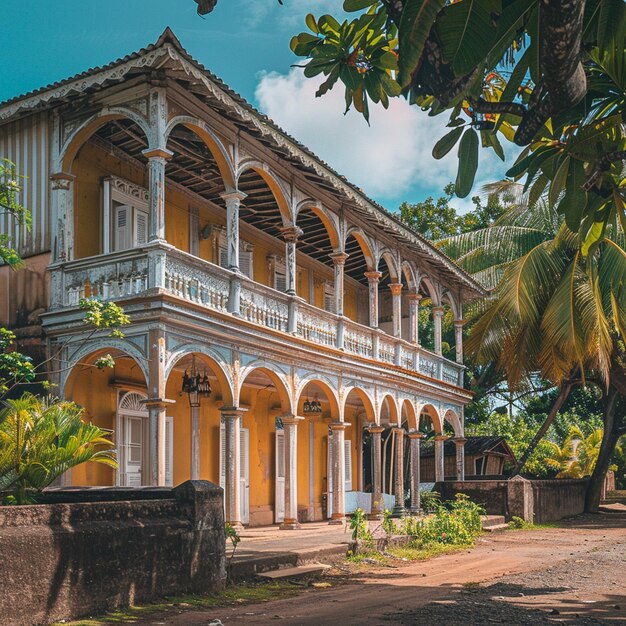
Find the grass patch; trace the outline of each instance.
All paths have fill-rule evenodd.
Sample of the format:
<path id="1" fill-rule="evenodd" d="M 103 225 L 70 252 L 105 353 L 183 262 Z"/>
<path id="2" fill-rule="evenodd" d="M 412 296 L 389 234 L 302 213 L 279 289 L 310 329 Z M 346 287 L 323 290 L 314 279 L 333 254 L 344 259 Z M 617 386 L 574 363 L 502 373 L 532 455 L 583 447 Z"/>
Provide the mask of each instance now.
<path id="1" fill-rule="evenodd" d="M 465 550 L 474 547 L 472 543 L 466 544 L 454 545 L 437 543 L 433 543 L 422 546 L 406 546 L 390 547 L 387 552 L 394 557 L 401 559 L 406 559 L 410 561 L 420 561 L 429 559 L 441 555 Z"/>
<path id="2" fill-rule="evenodd" d="M 172 597 L 168 597 L 161 602 L 134 606 L 110 612 L 98 617 L 69 622 L 62 622 L 63 626 L 105 626 L 111 624 L 131 624 L 157 613 L 178 612 L 193 610 L 215 608 L 223 606 L 255 603 L 284 598 L 299 594 L 304 588 L 300 586 L 295 586 L 287 582 L 272 582 L 257 584 L 241 584 L 232 586 L 220 593 L 214 595 L 194 594 Z M 60 622 L 55 626 L 61 626 Z"/>
<path id="3" fill-rule="evenodd" d="M 439 543 L 432 543 L 424 545 L 391 546 L 384 553 L 374 550 L 367 550 L 347 557 L 346 561 L 352 564 L 368 566 L 380 565 L 381 566 L 387 566 L 391 565 L 399 560 L 412 562 L 427 560 L 442 555 L 466 550 L 473 547 L 473 544 L 464 544 L 454 545 Z"/>
<path id="4" fill-rule="evenodd" d="M 558 528 L 559 524 L 554 522 L 550 522 L 538 524 L 535 524 L 531 522 L 528 522 L 519 517 L 514 516 L 508 524 L 508 528 L 505 530 L 540 530 L 545 529 Z"/>

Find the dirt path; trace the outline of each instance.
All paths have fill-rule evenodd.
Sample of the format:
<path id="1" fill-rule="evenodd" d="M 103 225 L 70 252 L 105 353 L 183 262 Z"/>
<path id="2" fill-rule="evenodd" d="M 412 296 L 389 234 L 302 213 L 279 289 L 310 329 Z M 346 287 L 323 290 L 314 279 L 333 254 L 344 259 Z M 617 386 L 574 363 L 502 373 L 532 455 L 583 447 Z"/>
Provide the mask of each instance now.
<path id="1" fill-rule="evenodd" d="M 329 589 L 307 589 L 298 597 L 257 604 L 190 612 L 147 620 L 143 624 L 205 625 L 219 619 L 225 626 L 232 624 L 324 625 L 329 624 L 534 624 L 551 621 L 580 624 L 626 622 L 626 515 L 604 515 L 577 519 L 561 528 L 511 532 L 481 537 L 473 550 L 441 556 L 425 562 L 405 564 L 396 569 L 378 568 L 356 576 L 348 582 Z"/>

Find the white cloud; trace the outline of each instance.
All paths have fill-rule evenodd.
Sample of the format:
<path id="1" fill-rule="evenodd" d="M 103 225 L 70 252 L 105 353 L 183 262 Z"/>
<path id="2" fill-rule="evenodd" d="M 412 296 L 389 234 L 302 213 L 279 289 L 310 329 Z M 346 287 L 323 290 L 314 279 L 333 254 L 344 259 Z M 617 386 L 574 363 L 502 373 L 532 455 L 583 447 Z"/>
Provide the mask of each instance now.
<path id="1" fill-rule="evenodd" d="M 377 105 L 370 106 L 370 127 L 354 109 L 343 116 L 344 104 L 343 85 L 338 83 L 332 91 L 318 99 L 314 94 L 321 80 L 304 78 L 300 68 L 293 68 L 287 75 L 268 73 L 262 74 L 255 93 L 260 109 L 280 126 L 368 194 L 378 198 L 397 198 L 417 188 L 436 194 L 449 182 L 455 180 L 458 161 L 455 148 L 439 162 L 431 156 L 432 146 L 445 132 L 446 115 L 430 118 L 416 106 L 409 106 L 403 98 L 392 99 L 388 111 Z M 500 177 L 506 169 L 492 151 L 481 150 L 477 186 Z M 460 208 L 466 202 L 460 201 L 455 203 Z M 422 198 L 409 197 L 415 201 Z"/>

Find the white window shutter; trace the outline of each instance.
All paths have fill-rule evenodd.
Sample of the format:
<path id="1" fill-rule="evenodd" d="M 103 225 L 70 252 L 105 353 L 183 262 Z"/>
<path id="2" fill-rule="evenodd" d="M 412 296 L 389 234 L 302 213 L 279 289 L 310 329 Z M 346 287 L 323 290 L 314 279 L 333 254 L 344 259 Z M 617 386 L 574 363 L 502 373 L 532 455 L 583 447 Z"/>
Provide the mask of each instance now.
<path id="1" fill-rule="evenodd" d="M 332 465 L 333 443 L 333 438 L 329 431 L 327 439 L 327 517 L 331 519 L 332 513 L 332 503 L 333 499 L 332 494 L 333 494 Z"/>
<path id="2" fill-rule="evenodd" d="M 352 491 L 352 465 L 351 444 L 351 440 L 344 440 L 344 456 L 345 478 L 345 492 Z"/>
<path id="3" fill-rule="evenodd" d="M 240 271 L 246 276 L 251 279 L 253 278 L 253 255 L 252 251 L 248 251 L 240 249 L 239 263 L 240 267 Z"/>
<path id="4" fill-rule="evenodd" d="M 281 428 L 275 431 L 275 510 L 275 522 L 278 523 L 284 521 L 285 507 L 285 459 L 284 432 Z"/>
<path id="5" fill-rule="evenodd" d="M 221 244 L 221 241 L 218 250 L 218 262 L 219 266 L 224 268 L 228 268 L 228 255 L 226 246 Z"/>
<path id="6" fill-rule="evenodd" d="M 246 428 L 240 428 L 240 489 L 241 521 L 245 524 L 249 524 L 249 430 Z"/>
<path id="7" fill-rule="evenodd" d="M 115 209 L 115 250 L 123 250 L 128 248 L 130 244 L 130 230 L 131 226 L 130 219 L 130 215 L 131 207 L 127 205 L 118 205 Z"/>
<path id="8" fill-rule="evenodd" d="M 334 285 L 329 283 L 325 283 L 324 290 L 324 310 L 334 313 L 335 311 L 335 292 Z"/>
<path id="9" fill-rule="evenodd" d="M 166 415 L 165 422 L 165 486 L 173 486 L 173 418 Z"/>
<path id="10" fill-rule="evenodd" d="M 220 469 L 220 486 L 224 489 L 226 484 L 225 475 L 225 462 L 226 452 L 225 431 L 225 427 L 223 423 L 220 426 L 220 453 L 219 457 Z"/>
<path id="11" fill-rule="evenodd" d="M 134 214 L 134 246 L 138 246 L 145 245 L 148 241 L 148 213 L 140 209 L 135 209 Z"/>

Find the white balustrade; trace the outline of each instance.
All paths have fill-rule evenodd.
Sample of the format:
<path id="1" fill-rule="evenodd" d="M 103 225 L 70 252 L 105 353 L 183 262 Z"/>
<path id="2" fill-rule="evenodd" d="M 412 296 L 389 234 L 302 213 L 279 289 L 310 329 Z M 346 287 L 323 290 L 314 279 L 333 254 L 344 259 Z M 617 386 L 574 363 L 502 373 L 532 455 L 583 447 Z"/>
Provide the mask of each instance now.
<path id="1" fill-rule="evenodd" d="M 226 313 L 232 278 L 240 281 L 240 315 L 246 320 L 260 326 L 283 332 L 291 331 L 301 338 L 319 345 L 337 347 L 339 321 L 343 324 L 343 348 L 345 353 L 372 359 L 374 354 L 374 332 L 378 342 L 378 360 L 387 364 L 397 364 L 412 371 L 417 363 L 419 373 L 455 385 L 462 385 L 463 367 L 431 352 L 316 307 L 271 288 L 235 275 L 231 271 L 170 247 L 158 245 L 158 250 L 165 260 L 164 287 L 166 291 L 189 302 Z M 148 249 L 156 246 L 148 246 L 142 249 L 130 250 L 73 261 L 51 267 L 53 283 L 59 286 L 53 290 L 53 306 L 77 306 L 82 298 L 93 297 L 105 300 L 122 298 L 144 293 L 148 288 Z M 294 317 L 290 326 L 290 309 Z"/>
<path id="2" fill-rule="evenodd" d="M 247 280 L 241 287 L 240 304 L 241 316 L 253 323 L 273 329 L 286 332 L 289 318 L 288 296 L 270 288 Z"/>
<path id="3" fill-rule="evenodd" d="M 229 287 L 228 272 L 224 269 L 181 252 L 167 253 L 165 275 L 165 289 L 175 295 L 195 303 L 220 311 L 226 311 Z"/>
<path id="4" fill-rule="evenodd" d="M 143 293 L 148 287 L 147 256 L 141 251 L 126 252 L 115 255 L 102 255 L 88 259 L 82 259 L 65 264 L 62 270 L 53 270 L 62 272 L 63 276 L 60 293 L 53 294 L 53 304 L 57 303 L 63 306 L 77 306 L 82 298 L 94 298 L 105 300 L 121 298 Z"/>
<path id="5" fill-rule="evenodd" d="M 437 357 L 430 358 L 422 353 L 420 356 L 419 365 L 419 369 L 420 373 L 433 378 L 437 377 L 437 370 L 438 368 L 437 361 L 433 360 Z"/>
<path id="6" fill-rule="evenodd" d="M 346 352 L 372 358 L 373 354 L 372 337 L 371 332 L 364 327 L 353 322 L 346 321 L 344 335 L 344 348 Z"/>
<path id="7" fill-rule="evenodd" d="M 300 303 L 298 308 L 297 335 L 309 341 L 328 346 L 336 347 L 337 335 L 337 316 L 324 310 L 318 309 L 307 304 Z"/>
<path id="8" fill-rule="evenodd" d="M 384 362 L 393 364 L 395 361 L 395 343 L 389 340 L 385 337 L 381 337 L 379 345 L 379 359 Z"/>

